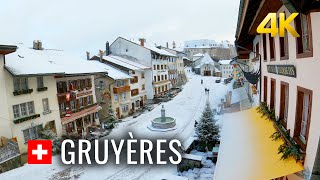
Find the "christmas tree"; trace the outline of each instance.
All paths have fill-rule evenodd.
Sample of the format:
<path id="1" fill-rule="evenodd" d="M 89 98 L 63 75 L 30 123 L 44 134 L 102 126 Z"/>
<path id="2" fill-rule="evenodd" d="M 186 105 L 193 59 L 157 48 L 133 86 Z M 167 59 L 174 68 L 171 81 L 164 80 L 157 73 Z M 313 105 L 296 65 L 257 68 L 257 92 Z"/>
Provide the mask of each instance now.
<path id="1" fill-rule="evenodd" d="M 196 133 L 200 142 L 201 149 L 204 150 L 205 147 L 212 148 L 216 142 L 218 142 L 220 137 L 219 132 L 220 134 L 220 129 L 219 125 L 216 124 L 216 119 L 214 119 L 214 115 L 211 109 L 210 103 L 208 102 L 207 101 L 206 106 L 198 123 L 196 127 Z"/>
<path id="2" fill-rule="evenodd" d="M 110 103 L 108 110 L 107 119 L 107 123 L 111 124 L 111 127 L 109 128 L 114 128 L 115 127 L 117 118 L 116 118 L 113 110 L 111 105 Z"/>

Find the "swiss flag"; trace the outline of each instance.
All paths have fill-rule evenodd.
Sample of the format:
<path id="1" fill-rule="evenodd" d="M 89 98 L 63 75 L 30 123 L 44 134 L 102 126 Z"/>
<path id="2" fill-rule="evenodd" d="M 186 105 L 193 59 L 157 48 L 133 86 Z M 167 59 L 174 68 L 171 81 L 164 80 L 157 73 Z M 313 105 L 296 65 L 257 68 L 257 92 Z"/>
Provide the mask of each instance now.
<path id="1" fill-rule="evenodd" d="M 29 140 L 28 143 L 28 164 L 52 164 L 52 141 L 50 140 Z"/>

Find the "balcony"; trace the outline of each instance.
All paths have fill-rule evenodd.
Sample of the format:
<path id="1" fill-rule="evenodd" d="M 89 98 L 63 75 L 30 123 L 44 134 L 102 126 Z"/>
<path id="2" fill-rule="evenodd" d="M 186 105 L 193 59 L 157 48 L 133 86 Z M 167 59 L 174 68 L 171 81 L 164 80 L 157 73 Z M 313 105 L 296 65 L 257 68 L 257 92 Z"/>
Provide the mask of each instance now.
<path id="1" fill-rule="evenodd" d="M 168 80 L 163 80 L 161 81 L 154 82 L 153 80 L 153 85 L 167 84 L 171 82 Z"/>
<path id="2" fill-rule="evenodd" d="M 116 94 L 124 92 L 126 92 L 130 91 L 130 86 L 123 86 L 121 87 L 114 87 L 113 89 L 113 93 Z"/>

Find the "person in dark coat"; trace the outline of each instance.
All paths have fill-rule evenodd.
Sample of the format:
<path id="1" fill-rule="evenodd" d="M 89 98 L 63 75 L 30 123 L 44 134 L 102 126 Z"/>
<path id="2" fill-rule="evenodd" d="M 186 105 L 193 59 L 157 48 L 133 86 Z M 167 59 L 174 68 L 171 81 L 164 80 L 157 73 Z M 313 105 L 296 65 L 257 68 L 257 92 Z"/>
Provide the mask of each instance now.
<path id="1" fill-rule="evenodd" d="M 203 84 L 203 80 L 201 78 L 201 84 Z"/>

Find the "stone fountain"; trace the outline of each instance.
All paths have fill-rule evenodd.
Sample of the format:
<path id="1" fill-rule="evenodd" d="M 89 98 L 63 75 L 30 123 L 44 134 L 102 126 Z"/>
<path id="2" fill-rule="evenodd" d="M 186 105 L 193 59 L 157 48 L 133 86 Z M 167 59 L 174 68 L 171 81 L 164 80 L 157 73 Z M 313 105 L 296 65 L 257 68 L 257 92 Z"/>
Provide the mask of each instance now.
<path id="1" fill-rule="evenodd" d="M 165 110 L 164 105 L 162 105 L 161 112 L 161 117 L 156 118 L 152 120 L 152 126 L 153 128 L 162 129 L 168 129 L 173 128 L 176 124 L 176 120 L 174 118 L 170 117 L 166 117 L 165 114 Z"/>

